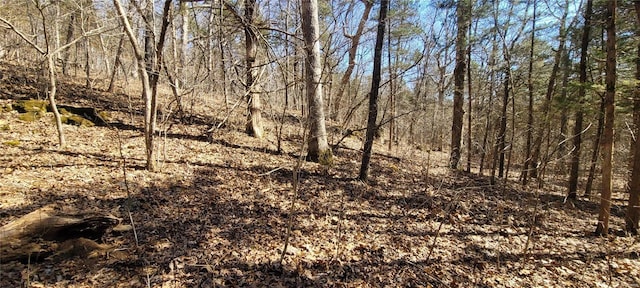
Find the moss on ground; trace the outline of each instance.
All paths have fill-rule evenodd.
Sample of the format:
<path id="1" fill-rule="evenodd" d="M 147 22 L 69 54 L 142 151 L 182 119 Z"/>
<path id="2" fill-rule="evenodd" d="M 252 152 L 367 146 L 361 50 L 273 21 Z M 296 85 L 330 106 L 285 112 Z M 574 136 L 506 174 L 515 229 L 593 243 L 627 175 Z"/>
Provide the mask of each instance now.
<path id="1" fill-rule="evenodd" d="M 16 147 L 20 145 L 20 141 L 16 139 L 14 140 L 9 140 L 2 143 L 7 146 L 11 146 Z"/>
<path id="2" fill-rule="evenodd" d="M 334 163 L 333 162 L 333 155 L 331 149 L 327 149 L 320 152 L 318 156 L 318 163 L 325 166 L 332 167 Z"/>
<path id="3" fill-rule="evenodd" d="M 60 109 L 61 118 L 61 122 L 64 124 L 73 125 L 84 127 L 91 127 L 95 126 L 95 123 L 79 115 L 69 112 L 65 109 Z"/>

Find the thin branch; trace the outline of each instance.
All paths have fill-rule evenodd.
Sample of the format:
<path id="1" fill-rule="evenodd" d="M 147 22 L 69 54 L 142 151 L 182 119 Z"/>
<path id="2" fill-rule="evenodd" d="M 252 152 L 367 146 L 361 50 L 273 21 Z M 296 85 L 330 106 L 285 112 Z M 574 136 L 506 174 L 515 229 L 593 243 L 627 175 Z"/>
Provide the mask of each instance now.
<path id="1" fill-rule="evenodd" d="M 0 21 L 9 26 L 9 29 L 13 30 L 18 36 L 24 40 L 35 49 L 40 53 L 43 55 L 48 53 L 32 41 L 27 38 L 27 36 L 16 28 L 12 23 L 2 17 L 0 17 Z"/>

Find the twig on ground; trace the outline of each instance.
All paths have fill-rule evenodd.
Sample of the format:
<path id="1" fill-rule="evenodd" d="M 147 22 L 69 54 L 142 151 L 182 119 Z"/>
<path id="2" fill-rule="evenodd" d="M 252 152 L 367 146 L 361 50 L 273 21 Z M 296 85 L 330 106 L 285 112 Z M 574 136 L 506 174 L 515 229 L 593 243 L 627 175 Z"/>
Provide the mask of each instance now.
<path id="1" fill-rule="evenodd" d="M 126 173 L 127 164 L 126 159 L 123 152 L 122 146 L 122 142 L 119 131 L 117 128 L 109 126 L 111 128 L 116 132 L 116 136 L 118 143 L 118 148 L 121 160 L 122 160 L 122 164 L 123 180 L 126 191 L 127 197 L 126 205 L 125 205 L 127 212 L 132 228 L 134 236 L 136 247 L 139 247 L 139 242 L 136 228 L 135 223 L 132 216 L 131 209 L 131 194 L 130 189 L 128 184 L 127 171 Z"/>
<path id="2" fill-rule="evenodd" d="M 279 266 L 282 267 L 282 263 L 286 254 L 288 247 L 291 234 L 293 220 L 295 216 L 295 204 L 298 197 L 299 189 L 299 177 L 301 168 L 305 158 L 304 153 L 305 145 L 307 138 L 307 132 L 308 120 L 304 126 L 303 133 L 303 137 L 299 152 L 300 154 L 296 161 L 296 163 L 292 173 L 292 187 L 293 193 L 289 209 L 285 240 L 282 252 L 280 256 L 279 262 Z"/>

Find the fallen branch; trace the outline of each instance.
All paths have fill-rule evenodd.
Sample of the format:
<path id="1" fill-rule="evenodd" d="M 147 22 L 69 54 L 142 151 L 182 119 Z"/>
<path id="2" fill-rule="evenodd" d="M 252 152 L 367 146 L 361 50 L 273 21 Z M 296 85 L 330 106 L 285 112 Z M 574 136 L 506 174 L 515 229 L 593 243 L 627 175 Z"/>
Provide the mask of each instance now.
<path id="1" fill-rule="evenodd" d="M 57 252 L 58 243 L 73 239 L 85 238 L 96 240 L 102 237 L 107 230 L 119 224 L 121 220 L 111 215 L 103 215 L 95 213 L 84 213 L 68 214 L 57 210 L 50 206 L 46 206 L 23 216 L 5 225 L 0 228 L 0 261 L 24 260 L 37 258 L 42 259 Z"/>

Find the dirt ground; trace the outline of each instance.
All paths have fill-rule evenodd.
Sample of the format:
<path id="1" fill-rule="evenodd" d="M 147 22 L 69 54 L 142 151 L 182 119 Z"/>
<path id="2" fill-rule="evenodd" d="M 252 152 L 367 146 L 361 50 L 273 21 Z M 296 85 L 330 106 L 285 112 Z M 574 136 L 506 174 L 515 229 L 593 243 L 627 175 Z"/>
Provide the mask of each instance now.
<path id="1" fill-rule="evenodd" d="M 120 218 L 134 229 L 108 232 L 99 242 L 110 248 L 96 255 L 66 255 L 0 263 L 0 287 L 468 287 L 640 287 L 640 238 L 622 235 L 625 195 L 617 194 L 612 212 L 611 237 L 593 237 L 598 205 L 595 199 L 581 199 L 574 203 L 564 203 L 563 189 L 548 183 L 543 190 L 511 183 L 491 185 L 487 177 L 445 169 L 447 154 L 402 147 L 389 151 L 378 143 L 374 148 L 370 181 L 366 184 L 355 179 L 359 167 L 361 142 L 356 136 L 346 140 L 345 147 L 335 150 L 335 165 L 328 168 L 304 161 L 299 174 L 300 184 L 296 198 L 292 188 L 293 174 L 302 141 L 301 126 L 292 114 L 283 134 L 282 154 L 276 150 L 277 122 L 267 116 L 267 138 L 261 141 L 243 134 L 242 111 L 210 135 L 203 133 L 223 117 L 208 116 L 205 112 L 220 108 L 204 105 L 190 120 L 173 118 L 158 125 L 163 132 L 156 140 L 160 171 L 146 172 L 140 112 L 130 109 L 125 95 L 87 91 L 71 82 L 61 85 L 60 103 L 91 106 L 110 112 L 110 127 L 64 125 L 68 146 L 59 149 L 51 113 L 34 122 L 19 121 L 16 110 L 0 112 L 0 226 L 46 205 L 107 213 Z M 37 97 L 37 90 L 26 76 L 2 65 L 0 104 L 5 106 L 21 98 Z M 288 223 L 292 223 L 289 245 L 280 264 Z"/>

